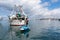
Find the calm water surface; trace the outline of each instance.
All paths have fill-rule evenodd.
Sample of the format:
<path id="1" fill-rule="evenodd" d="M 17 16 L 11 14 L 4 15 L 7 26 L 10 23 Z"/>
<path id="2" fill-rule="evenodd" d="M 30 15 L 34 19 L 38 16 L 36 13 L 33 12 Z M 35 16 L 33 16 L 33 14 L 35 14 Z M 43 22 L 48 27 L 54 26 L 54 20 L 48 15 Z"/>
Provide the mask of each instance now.
<path id="1" fill-rule="evenodd" d="M 2 21 L 0 21 L 0 40 L 60 40 L 60 21 L 56 20 L 43 20 L 31 19 L 29 22 L 28 27 L 30 27 L 31 31 L 29 32 L 29 36 L 30 37 L 26 38 L 26 35 L 22 34 L 22 36 L 20 35 L 18 35 L 22 37 L 20 37 L 16 36 L 16 27 L 14 28 L 12 28 L 12 31 L 10 27 L 12 26 L 9 25 L 9 21 L 7 16 L 5 19 L 4 17 Z M 8 10 L 3 8 L 4 7 L 1 8 L 0 6 L 0 16 L 2 16 L 10 14 L 10 10 L 9 12 Z"/>
<path id="2" fill-rule="evenodd" d="M 31 31 L 29 33 L 29 37 L 27 39 L 25 35 L 23 35 L 20 39 L 17 35 L 16 37 L 15 31 L 17 30 L 13 29 L 12 32 L 10 29 L 9 22 L 6 18 L 5 20 L 0 21 L 0 39 L 3 40 L 60 40 L 60 21 L 56 20 L 39 20 L 33 19 L 35 20 L 30 20 L 28 26 L 30 27 Z"/>

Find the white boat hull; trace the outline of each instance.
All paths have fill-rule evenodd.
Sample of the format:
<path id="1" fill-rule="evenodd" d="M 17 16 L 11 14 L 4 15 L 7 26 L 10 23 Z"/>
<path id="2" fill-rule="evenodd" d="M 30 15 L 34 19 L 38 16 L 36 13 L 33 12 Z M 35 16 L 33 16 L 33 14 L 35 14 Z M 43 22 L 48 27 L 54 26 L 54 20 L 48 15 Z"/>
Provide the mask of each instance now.
<path id="1" fill-rule="evenodd" d="M 12 20 L 10 24 L 12 26 L 21 26 L 26 24 L 24 20 L 20 21 L 21 20 Z"/>

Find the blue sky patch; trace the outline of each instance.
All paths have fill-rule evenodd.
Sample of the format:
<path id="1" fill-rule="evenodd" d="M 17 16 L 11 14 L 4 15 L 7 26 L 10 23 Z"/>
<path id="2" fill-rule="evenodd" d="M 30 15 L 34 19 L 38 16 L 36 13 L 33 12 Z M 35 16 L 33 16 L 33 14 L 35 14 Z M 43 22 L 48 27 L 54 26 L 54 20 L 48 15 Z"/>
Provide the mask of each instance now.
<path id="1" fill-rule="evenodd" d="M 56 2 L 52 2 L 52 0 L 40 0 L 43 2 L 40 4 L 44 4 L 43 3 L 47 2 L 51 5 L 47 6 L 44 7 L 48 7 L 48 9 L 51 9 L 60 8 L 60 0 L 59 0 Z"/>

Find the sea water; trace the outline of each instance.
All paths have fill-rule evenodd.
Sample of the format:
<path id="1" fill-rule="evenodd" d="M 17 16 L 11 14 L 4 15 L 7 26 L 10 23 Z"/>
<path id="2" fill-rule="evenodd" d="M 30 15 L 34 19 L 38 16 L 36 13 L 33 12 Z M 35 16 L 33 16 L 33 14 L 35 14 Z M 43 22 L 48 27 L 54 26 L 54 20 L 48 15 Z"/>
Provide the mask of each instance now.
<path id="1" fill-rule="evenodd" d="M 29 20 L 28 27 L 30 27 L 30 32 L 28 33 L 29 35 L 28 39 L 25 35 L 26 34 L 22 34 L 22 35 L 23 36 L 19 35 L 21 37 L 16 36 L 16 32 L 15 29 L 11 29 L 10 27 L 11 27 L 9 23 L 8 17 L 5 18 L 4 17 L 2 21 L 0 21 L 0 40 L 60 40 L 60 21 L 56 20 L 41 20 L 33 19 Z M 9 14 L 11 12 L 7 12 L 7 11 L 2 9 L 2 11 L 0 13 L 1 16 Z"/>

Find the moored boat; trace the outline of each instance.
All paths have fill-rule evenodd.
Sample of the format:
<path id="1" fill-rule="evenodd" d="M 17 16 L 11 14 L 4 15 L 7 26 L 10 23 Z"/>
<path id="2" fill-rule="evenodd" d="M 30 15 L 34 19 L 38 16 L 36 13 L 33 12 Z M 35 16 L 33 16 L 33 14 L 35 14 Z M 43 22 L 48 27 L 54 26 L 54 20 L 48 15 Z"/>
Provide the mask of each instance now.
<path id="1" fill-rule="evenodd" d="M 16 14 L 14 14 L 9 16 L 10 24 L 12 26 L 18 26 L 27 25 L 28 21 L 28 17 L 27 16 L 24 12 L 21 6 L 17 6 L 18 10 L 17 12 L 16 9 L 14 13 Z"/>

